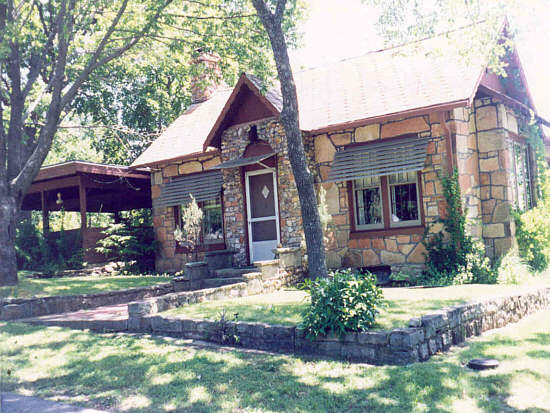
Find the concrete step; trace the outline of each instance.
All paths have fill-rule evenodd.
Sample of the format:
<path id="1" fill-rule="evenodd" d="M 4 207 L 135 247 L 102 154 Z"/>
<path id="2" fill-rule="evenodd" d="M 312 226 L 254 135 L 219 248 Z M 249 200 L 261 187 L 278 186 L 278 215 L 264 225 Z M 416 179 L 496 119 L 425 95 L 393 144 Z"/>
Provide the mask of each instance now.
<path id="1" fill-rule="evenodd" d="M 214 271 L 214 278 L 231 278 L 240 277 L 244 274 L 258 271 L 257 268 L 253 267 L 248 267 L 246 268 L 229 268 L 219 269 Z"/>
<path id="2" fill-rule="evenodd" d="M 212 288 L 219 287 L 224 285 L 228 285 L 237 283 L 242 282 L 244 281 L 242 277 L 224 277 L 222 278 L 216 278 L 206 279 L 202 280 L 201 288 Z"/>

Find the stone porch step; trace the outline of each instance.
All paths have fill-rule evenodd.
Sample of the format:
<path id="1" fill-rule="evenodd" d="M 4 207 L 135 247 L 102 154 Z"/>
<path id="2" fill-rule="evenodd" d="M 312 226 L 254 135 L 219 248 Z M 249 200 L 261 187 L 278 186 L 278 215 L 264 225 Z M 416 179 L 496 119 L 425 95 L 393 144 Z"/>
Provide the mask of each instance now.
<path id="1" fill-rule="evenodd" d="M 219 269 L 214 271 L 214 278 L 233 278 L 240 277 L 244 274 L 249 273 L 256 272 L 258 271 L 256 267 L 248 267 L 244 268 L 229 268 Z"/>
<path id="2" fill-rule="evenodd" d="M 202 280 L 201 287 L 201 288 L 205 289 L 206 288 L 213 288 L 231 284 L 239 283 L 244 281 L 242 277 L 224 277 L 222 278 L 216 278 L 206 279 Z"/>

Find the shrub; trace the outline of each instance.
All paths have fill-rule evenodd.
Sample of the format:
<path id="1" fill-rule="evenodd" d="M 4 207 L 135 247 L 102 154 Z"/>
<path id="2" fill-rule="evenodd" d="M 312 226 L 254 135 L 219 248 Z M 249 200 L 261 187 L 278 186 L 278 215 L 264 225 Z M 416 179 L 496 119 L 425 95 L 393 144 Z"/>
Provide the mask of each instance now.
<path id="1" fill-rule="evenodd" d="M 18 225 L 16 235 L 16 253 L 18 269 L 40 271 L 48 273 L 53 273 L 69 269 L 78 269 L 83 267 L 83 252 L 78 234 L 74 232 L 66 232 L 62 227 L 61 232 L 49 233 L 45 236 L 37 229 L 35 224 L 31 221 L 26 220 Z"/>
<path id="2" fill-rule="evenodd" d="M 193 261 L 198 261 L 198 249 L 201 239 L 201 232 L 204 216 L 193 195 L 190 195 L 190 202 L 182 209 L 181 214 L 182 228 L 177 227 L 174 233 L 175 240 L 183 246 L 189 248 L 193 254 Z"/>
<path id="3" fill-rule="evenodd" d="M 516 237 L 518 245 L 519 255 L 533 271 L 543 271 L 548 267 L 550 256 L 550 209 L 547 205 L 543 204 L 524 213 L 517 210 L 513 212 L 516 228 Z"/>
<path id="4" fill-rule="evenodd" d="M 215 321 L 214 327 L 210 334 L 210 339 L 215 342 L 221 344 L 236 345 L 240 343 L 240 338 L 237 329 L 238 313 L 233 314 L 233 320 L 230 320 L 226 313 L 225 309 L 223 309 L 219 316 L 219 319 Z"/>
<path id="5" fill-rule="evenodd" d="M 520 257 L 517 250 L 510 250 L 500 261 L 498 268 L 498 277 L 497 282 L 500 284 L 520 284 L 530 278 L 530 273 L 529 268 Z"/>
<path id="6" fill-rule="evenodd" d="M 485 255 L 485 251 L 483 243 L 472 238 L 466 231 L 466 218 L 463 212 L 460 189 L 458 181 L 458 174 L 455 168 L 454 173 L 450 176 L 442 178 L 444 196 L 447 203 L 447 216 L 437 220 L 443 224 L 443 231 L 433 234 L 429 233 L 429 226 L 425 231 L 423 243 L 427 250 L 426 263 L 426 269 L 417 282 L 426 285 L 443 285 L 477 283 L 496 283 L 496 273 L 492 270 L 489 259 Z"/>
<path id="7" fill-rule="evenodd" d="M 121 223 L 111 224 L 102 232 L 107 236 L 103 239 L 98 241 L 99 247 L 96 247 L 96 251 L 110 258 L 125 262 L 124 271 L 136 273 L 146 273 L 154 271 L 155 267 L 155 252 L 159 242 L 155 240 L 153 228 L 150 226 L 134 225 L 131 218 L 122 218 Z"/>
<path id="8" fill-rule="evenodd" d="M 348 332 L 360 331 L 368 329 L 374 325 L 375 321 L 382 298 L 382 290 L 376 286 L 376 276 L 370 273 L 359 274 L 353 273 L 351 269 L 333 271 L 327 279 L 309 280 L 306 285 L 311 297 L 311 303 L 304 312 L 302 325 L 308 338 L 314 338 L 320 335 L 334 334 L 341 336 Z"/>

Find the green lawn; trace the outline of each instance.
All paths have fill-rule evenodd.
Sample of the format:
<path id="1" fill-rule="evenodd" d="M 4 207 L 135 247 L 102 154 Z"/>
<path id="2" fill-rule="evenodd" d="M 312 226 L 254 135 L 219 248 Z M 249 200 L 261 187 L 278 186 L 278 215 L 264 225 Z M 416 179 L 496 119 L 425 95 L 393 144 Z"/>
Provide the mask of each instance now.
<path id="1" fill-rule="evenodd" d="M 0 324 L 0 366 L 4 391 L 11 391 L 104 409 L 127 412 L 377 412 L 548 412 L 550 398 L 550 311 L 543 311 L 493 334 L 472 340 L 467 347 L 454 349 L 449 353 L 432 358 L 429 362 L 400 367 L 378 367 L 279 355 L 259 354 L 234 350 L 204 349 L 186 346 L 184 341 L 126 335 L 105 335 L 52 327 L 48 328 L 11 323 Z M 495 357 L 502 362 L 498 369 L 481 373 L 471 371 L 463 366 L 468 360 L 481 356 Z"/>
<path id="2" fill-rule="evenodd" d="M 384 288 L 384 304 L 377 319 L 377 329 L 387 329 L 406 326 L 409 319 L 444 307 L 462 303 L 486 297 L 511 294 L 536 288 L 542 286 L 550 286 L 550 274 L 545 275 L 534 279 L 528 284 L 519 286 L 511 285 L 465 285 L 435 288 Z M 309 295 L 303 291 L 285 290 L 273 293 L 251 296 L 235 299 L 202 303 L 185 306 L 165 312 L 166 315 L 179 315 L 192 318 L 216 319 L 224 309 L 231 319 L 237 312 L 239 320 L 261 322 L 274 324 L 293 325 L 301 323 L 301 313 L 307 306 L 309 302 Z"/>
<path id="3" fill-rule="evenodd" d="M 14 287 L 0 287 L 0 298 L 12 297 L 15 298 L 26 298 L 44 296 L 67 295 L 88 294 L 140 287 L 168 282 L 172 277 L 160 276 L 112 276 L 106 277 L 94 276 L 39 279 L 26 278 L 23 273 L 19 273 L 19 284 Z"/>

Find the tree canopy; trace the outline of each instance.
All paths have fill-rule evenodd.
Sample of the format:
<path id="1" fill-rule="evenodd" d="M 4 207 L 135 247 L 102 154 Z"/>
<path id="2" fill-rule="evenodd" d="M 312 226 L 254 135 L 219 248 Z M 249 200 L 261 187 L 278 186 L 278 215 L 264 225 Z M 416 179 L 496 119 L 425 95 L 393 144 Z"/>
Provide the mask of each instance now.
<path id="1" fill-rule="evenodd" d="M 25 193 L 50 150 L 54 136 L 64 121 L 83 121 L 90 131 L 101 125 L 106 138 L 95 144 L 109 160 L 130 161 L 133 149 L 137 153 L 143 145 L 138 137 L 149 136 L 170 122 L 188 102 L 187 86 L 191 67 L 183 65 L 197 48 L 218 53 L 224 61 L 223 72 L 228 82 L 244 67 L 263 77 L 270 73 L 272 64 L 266 53 L 268 41 L 250 4 L 245 0 L 102 0 L 0 0 L 0 261 L 7 264 L 0 270 L 0 284 L 17 282 L 13 244 L 15 237 L 15 220 Z M 129 142 L 123 153 L 117 149 L 121 142 Z M 289 39 L 294 37 L 291 23 L 287 28 Z"/>

